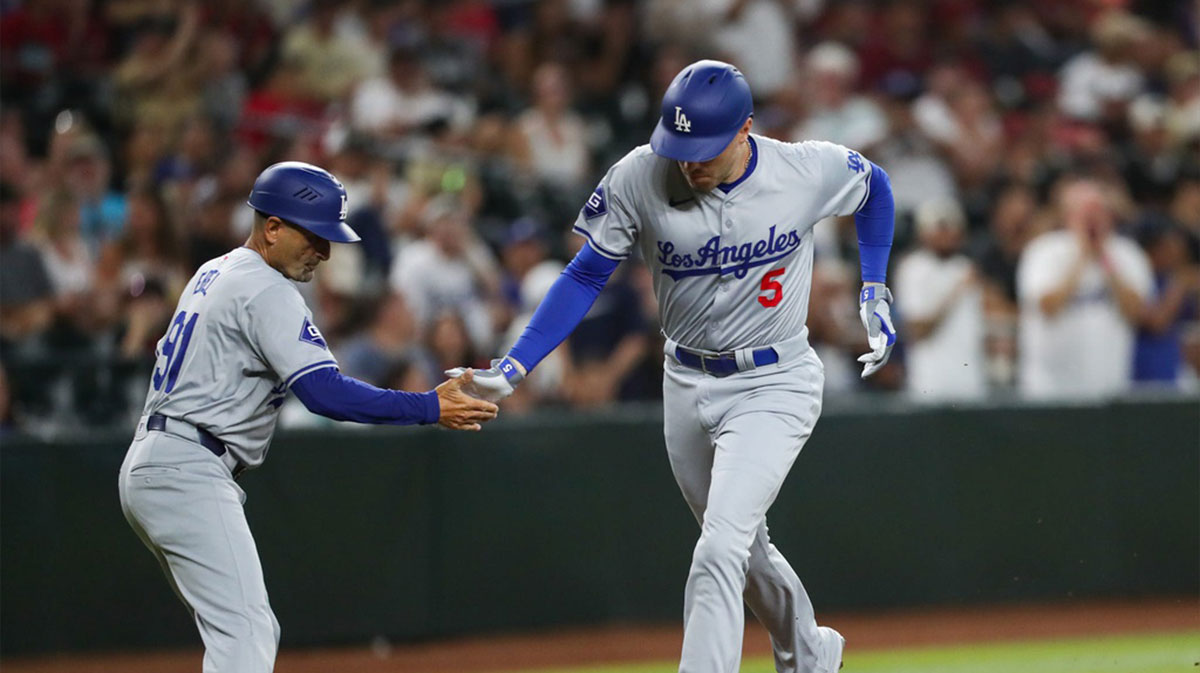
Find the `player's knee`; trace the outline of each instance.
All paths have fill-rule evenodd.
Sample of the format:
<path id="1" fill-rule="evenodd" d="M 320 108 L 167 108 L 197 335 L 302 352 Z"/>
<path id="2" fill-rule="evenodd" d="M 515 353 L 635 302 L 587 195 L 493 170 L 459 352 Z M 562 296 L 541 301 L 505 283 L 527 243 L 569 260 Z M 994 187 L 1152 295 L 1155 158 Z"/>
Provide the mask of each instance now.
<path id="1" fill-rule="evenodd" d="M 236 621 L 236 626 L 229 634 L 236 642 L 237 659 L 246 662 L 246 666 L 265 666 L 262 670 L 271 670 L 277 653 L 280 636 L 280 627 L 269 606 L 254 606 L 246 609 Z"/>
<path id="2" fill-rule="evenodd" d="M 694 570 L 704 572 L 729 572 L 735 569 L 742 575 L 746 573 L 750 555 L 748 546 L 732 535 L 706 531 L 701 537 L 694 551 L 692 566 Z"/>

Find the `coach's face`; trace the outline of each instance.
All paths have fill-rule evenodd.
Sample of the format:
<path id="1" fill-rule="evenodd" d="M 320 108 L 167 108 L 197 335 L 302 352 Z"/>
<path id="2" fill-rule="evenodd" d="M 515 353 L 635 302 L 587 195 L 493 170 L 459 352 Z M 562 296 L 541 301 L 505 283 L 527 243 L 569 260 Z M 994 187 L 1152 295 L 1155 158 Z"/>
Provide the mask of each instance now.
<path id="1" fill-rule="evenodd" d="M 269 264 L 293 281 L 306 282 L 312 280 L 315 269 L 321 262 L 329 259 L 331 247 L 330 242 L 298 226 L 289 224 L 275 217 L 269 217 L 266 226 L 267 239 L 270 245 Z"/>
<path id="2" fill-rule="evenodd" d="M 744 171 L 749 154 L 748 136 L 753 122 L 753 118 L 748 118 L 738 133 L 724 150 L 715 157 L 707 161 L 699 162 L 676 161 L 689 185 L 697 191 L 709 192 L 721 184 L 736 180 Z"/>

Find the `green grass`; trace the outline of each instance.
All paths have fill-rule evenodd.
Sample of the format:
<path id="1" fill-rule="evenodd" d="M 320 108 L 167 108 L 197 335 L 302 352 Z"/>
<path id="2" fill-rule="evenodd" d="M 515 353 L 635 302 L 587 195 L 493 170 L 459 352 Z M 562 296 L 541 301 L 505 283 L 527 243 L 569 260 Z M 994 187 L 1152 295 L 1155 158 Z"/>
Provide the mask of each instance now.
<path id="1" fill-rule="evenodd" d="M 841 673 L 1200 673 L 1200 632 L 1064 640 L 913 648 L 855 653 L 849 650 Z M 675 662 L 654 663 L 591 668 L 540 670 L 535 673 L 673 673 L 677 670 Z M 775 673 L 770 658 L 757 658 L 743 662 L 742 673 Z"/>

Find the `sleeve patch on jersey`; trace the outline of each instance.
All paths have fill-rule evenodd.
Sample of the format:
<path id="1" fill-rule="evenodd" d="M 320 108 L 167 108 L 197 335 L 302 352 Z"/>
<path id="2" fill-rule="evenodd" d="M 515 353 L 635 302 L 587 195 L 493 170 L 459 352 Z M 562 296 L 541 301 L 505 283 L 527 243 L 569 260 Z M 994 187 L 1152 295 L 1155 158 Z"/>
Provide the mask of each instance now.
<path id="1" fill-rule="evenodd" d="M 849 150 L 847 157 L 847 165 L 848 169 L 856 173 L 860 173 L 866 170 L 863 158 L 857 151 Z"/>
<path id="2" fill-rule="evenodd" d="M 606 198 L 604 192 L 603 185 L 599 185 L 588 199 L 583 208 L 583 214 L 586 219 L 592 219 L 598 217 L 607 213 Z"/>
<path id="3" fill-rule="evenodd" d="M 328 348 L 327 344 L 317 327 L 306 317 L 300 333 L 299 340 L 327 350 Z"/>
<path id="4" fill-rule="evenodd" d="M 858 154 L 855 150 L 849 150 L 846 155 L 846 168 L 853 170 L 854 173 L 862 173 L 867 168 L 863 162 L 863 155 Z"/>

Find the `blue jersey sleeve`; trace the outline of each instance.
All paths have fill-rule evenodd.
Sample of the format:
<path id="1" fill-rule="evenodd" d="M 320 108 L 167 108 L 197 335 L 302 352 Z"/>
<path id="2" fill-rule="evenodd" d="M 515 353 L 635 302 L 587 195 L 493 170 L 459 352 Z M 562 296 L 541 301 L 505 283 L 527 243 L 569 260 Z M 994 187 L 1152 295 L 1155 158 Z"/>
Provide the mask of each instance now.
<path id="1" fill-rule="evenodd" d="M 863 204 L 855 214 L 855 221 L 858 240 L 862 280 L 866 282 L 885 282 L 888 260 L 893 240 L 894 228 L 894 201 L 888 174 L 879 166 L 871 162 L 871 172 L 867 181 L 868 192 Z"/>
<path id="2" fill-rule="evenodd" d="M 589 241 L 579 252 L 554 283 L 536 310 L 530 322 L 508 354 L 523 365 L 526 372 L 530 371 L 570 334 L 587 313 L 609 278 L 620 262 L 605 256 L 596 251 Z"/>
<path id="3" fill-rule="evenodd" d="M 336 420 L 375 424 L 407 425 L 436 423 L 440 416 L 440 406 L 436 392 L 415 393 L 378 388 L 358 380 L 343 375 L 331 366 L 303 374 L 292 383 L 291 388 L 307 409 L 314 413 Z"/>

